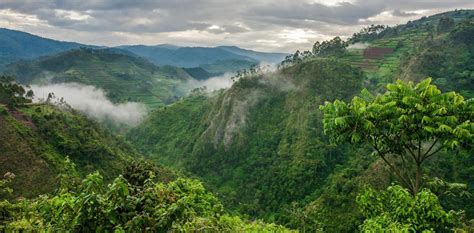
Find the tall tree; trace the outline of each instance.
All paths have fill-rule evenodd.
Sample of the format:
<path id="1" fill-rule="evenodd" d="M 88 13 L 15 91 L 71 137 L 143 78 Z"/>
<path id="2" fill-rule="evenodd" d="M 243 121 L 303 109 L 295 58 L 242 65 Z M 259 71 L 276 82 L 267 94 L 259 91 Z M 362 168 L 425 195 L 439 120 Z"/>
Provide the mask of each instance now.
<path id="1" fill-rule="evenodd" d="M 465 143 L 473 143 L 474 123 L 470 121 L 474 118 L 474 100 L 466 100 L 460 95 L 454 92 L 443 93 L 435 86 L 431 84 L 431 77 L 415 85 L 411 82 L 405 83 L 399 80 L 394 84 L 387 85 L 388 91 L 375 97 L 366 90 L 362 91 L 362 97 L 354 97 L 351 102 L 347 103 L 337 100 L 333 103 L 327 103 L 319 108 L 324 111 L 324 131 L 330 138 L 333 143 L 340 143 L 348 141 L 353 143 L 364 142 L 370 144 L 374 149 L 376 154 L 388 165 L 391 170 L 399 179 L 401 183 L 411 190 L 412 194 L 417 195 L 422 185 L 422 164 L 429 158 L 444 150 L 453 150 Z"/>
<path id="2" fill-rule="evenodd" d="M 324 57 L 325 56 L 338 56 L 343 55 L 346 50 L 347 45 L 348 47 L 348 43 L 344 41 L 339 37 L 336 37 L 331 40 L 327 41 L 323 41 L 321 44 L 318 40 L 313 46 L 312 53 L 316 56 Z"/>

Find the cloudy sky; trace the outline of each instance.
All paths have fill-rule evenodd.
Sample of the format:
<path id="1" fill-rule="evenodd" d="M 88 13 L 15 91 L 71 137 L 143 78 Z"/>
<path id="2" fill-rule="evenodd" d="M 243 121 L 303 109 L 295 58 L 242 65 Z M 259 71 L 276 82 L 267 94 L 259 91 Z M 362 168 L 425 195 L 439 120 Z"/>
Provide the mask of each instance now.
<path id="1" fill-rule="evenodd" d="M 308 49 L 316 40 L 323 40 L 338 36 L 348 36 L 366 25 L 377 24 L 395 25 L 424 16 L 455 9 L 474 8 L 474 1 L 470 0 L 264 0 L 138 0 L 134 1 L 124 0 L 72 0 L 68 1 L 54 0 L 0 0 L 0 27 L 25 31 L 49 38 L 90 44 L 111 46 L 125 44 L 146 44 L 150 45 L 166 43 L 195 46 L 235 45 L 254 50 L 291 52 L 297 49 Z"/>

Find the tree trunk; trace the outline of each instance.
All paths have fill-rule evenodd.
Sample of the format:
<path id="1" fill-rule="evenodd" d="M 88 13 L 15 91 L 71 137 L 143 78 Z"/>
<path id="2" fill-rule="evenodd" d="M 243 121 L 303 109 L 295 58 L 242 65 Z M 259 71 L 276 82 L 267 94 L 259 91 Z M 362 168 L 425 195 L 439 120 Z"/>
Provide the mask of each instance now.
<path id="1" fill-rule="evenodd" d="M 414 196 L 416 196 L 420 189 L 421 183 L 421 164 L 420 162 L 416 162 L 416 173 L 415 186 L 413 192 Z"/>

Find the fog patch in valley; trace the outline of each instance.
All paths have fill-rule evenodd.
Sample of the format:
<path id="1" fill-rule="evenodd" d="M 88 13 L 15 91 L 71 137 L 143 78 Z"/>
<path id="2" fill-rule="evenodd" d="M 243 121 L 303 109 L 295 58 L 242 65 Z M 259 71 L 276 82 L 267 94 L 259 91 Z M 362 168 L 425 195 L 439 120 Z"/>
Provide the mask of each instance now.
<path id="1" fill-rule="evenodd" d="M 209 93 L 211 93 L 218 90 L 230 88 L 236 80 L 231 79 L 236 76 L 236 73 L 229 72 L 222 75 L 211 77 L 205 80 L 192 80 L 188 81 L 187 85 L 187 89 L 190 91 L 196 88 L 204 88 Z M 264 62 L 263 60 L 255 69 L 261 74 L 265 74 L 272 73 L 276 71 L 278 66 L 274 63 Z"/>
<path id="2" fill-rule="evenodd" d="M 226 89 L 232 86 L 233 82 L 232 77 L 235 75 L 232 73 L 226 73 L 224 74 L 219 76 L 211 77 L 205 80 L 191 80 L 186 84 L 188 87 L 187 89 L 191 90 L 197 88 L 201 88 L 205 87 L 205 88 L 207 92 L 211 92 L 222 89 Z"/>
<path id="3" fill-rule="evenodd" d="M 112 102 L 106 97 L 106 93 L 104 91 L 93 86 L 84 85 L 76 83 L 58 83 L 60 84 L 30 85 L 35 95 L 34 101 L 37 102 L 46 99 L 49 93 L 54 93 L 55 97 L 59 99 L 64 97 L 64 101 L 73 108 L 82 112 L 91 117 L 100 121 L 104 121 L 108 120 L 119 125 L 123 124 L 131 126 L 134 126 L 140 123 L 147 113 L 145 105 L 141 103 L 132 102 L 120 103 L 117 104 Z"/>

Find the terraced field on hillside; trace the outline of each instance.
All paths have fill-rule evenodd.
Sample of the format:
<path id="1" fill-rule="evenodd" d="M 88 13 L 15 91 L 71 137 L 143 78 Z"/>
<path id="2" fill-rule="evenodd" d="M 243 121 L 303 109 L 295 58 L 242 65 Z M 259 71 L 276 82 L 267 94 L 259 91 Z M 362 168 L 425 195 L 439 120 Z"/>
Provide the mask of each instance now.
<path id="1" fill-rule="evenodd" d="M 404 56 L 407 56 L 414 52 L 429 34 L 425 32 L 421 32 L 409 31 L 399 36 L 376 40 L 371 43 L 369 43 L 367 49 L 348 49 L 347 54 L 341 59 L 346 62 L 347 62 L 353 66 L 361 68 L 366 74 L 369 80 L 378 80 L 379 82 L 382 80 L 389 81 L 399 68 L 401 60 Z M 377 49 L 384 50 L 393 49 L 393 52 L 386 52 L 383 56 L 376 58 L 364 56 L 364 52 L 371 49 Z"/>

